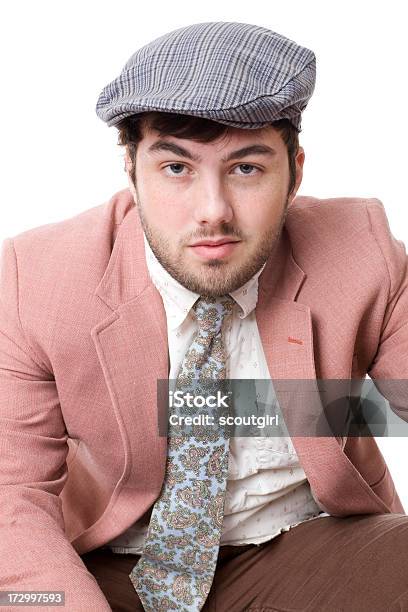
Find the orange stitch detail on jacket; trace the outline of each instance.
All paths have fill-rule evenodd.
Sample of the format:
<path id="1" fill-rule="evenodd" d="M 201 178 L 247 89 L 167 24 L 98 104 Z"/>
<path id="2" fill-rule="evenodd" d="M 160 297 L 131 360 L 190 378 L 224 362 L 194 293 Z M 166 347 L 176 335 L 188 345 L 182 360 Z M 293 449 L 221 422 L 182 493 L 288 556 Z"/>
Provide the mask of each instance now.
<path id="1" fill-rule="evenodd" d="M 288 342 L 295 343 L 302 345 L 303 345 L 303 341 L 300 340 L 292 337 L 288 337 Z"/>

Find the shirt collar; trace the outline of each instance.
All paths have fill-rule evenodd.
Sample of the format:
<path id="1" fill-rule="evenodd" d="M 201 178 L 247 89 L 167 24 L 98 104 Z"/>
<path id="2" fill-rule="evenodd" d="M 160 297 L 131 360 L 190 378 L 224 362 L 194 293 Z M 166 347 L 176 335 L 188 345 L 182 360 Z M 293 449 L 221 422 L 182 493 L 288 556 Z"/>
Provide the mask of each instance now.
<path id="1" fill-rule="evenodd" d="M 152 281 L 161 295 L 166 313 L 167 318 L 167 322 L 169 329 L 174 330 L 183 323 L 200 294 L 191 291 L 182 285 L 167 272 L 157 259 L 150 247 L 144 232 L 143 234 L 147 267 Z M 246 283 L 236 290 L 229 293 L 240 307 L 238 316 L 242 319 L 249 315 L 256 307 L 258 296 L 258 279 L 266 264 L 266 262 L 259 271 L 249 279 Z"/>

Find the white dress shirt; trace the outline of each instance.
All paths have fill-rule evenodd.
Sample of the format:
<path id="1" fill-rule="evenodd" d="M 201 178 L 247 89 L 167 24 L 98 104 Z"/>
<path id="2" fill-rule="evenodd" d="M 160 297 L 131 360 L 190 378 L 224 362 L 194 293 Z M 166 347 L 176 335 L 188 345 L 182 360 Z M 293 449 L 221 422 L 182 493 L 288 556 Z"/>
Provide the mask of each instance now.
<path id="1" fill-rule="evenodd" d="M 317 504 L 290 438 L 264 436 L 261 429 L 258 437 L 230 437 L 228 475 L 224 512 L 224 518 L 220 545 L 260 544 L 302 522 L 328 515 Z M 264 265 L 248 282 L 230 294 L 235 300 L 233 315 L 223 330 L 224 344 L 227 356 L 227 379 L 256 379 L 271 380 L 256 322 L 255 311 L 258 295 L 258 278 L 263 269 Z M 193 304 L 200 296 L 181 285 L 160 264 L 144 237 L 146 261 L 150 275 L 163 300 L 167 321 L 170 366 L 169 379 L 176 379 L 182 360 L 196 333 L 198 328 L 192 309 Z M 145 516 L 105 546 L 116 552 L 141 554 L 150 516 Z"/>

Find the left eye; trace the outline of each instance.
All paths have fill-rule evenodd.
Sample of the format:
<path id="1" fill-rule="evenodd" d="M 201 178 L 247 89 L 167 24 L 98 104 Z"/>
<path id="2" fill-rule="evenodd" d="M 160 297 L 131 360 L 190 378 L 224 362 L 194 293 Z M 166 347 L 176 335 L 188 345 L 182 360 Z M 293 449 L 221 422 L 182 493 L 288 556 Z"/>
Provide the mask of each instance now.
<path id="1" fill-rule="evenodd" d="M 165 169 L 170 168 L 172 168 L 171 174 L 174 176 L 185 176 L 179 171 L 176 169 L 185 168 L 185 164 L 179 163 L 173 163 L 164 167 Z M 254 174 L 255 173 L 250 173 L 245 170 L 258 170 L 258 168 L 250 164 L 241 164 L 237 166 L 233 169 L 239 168 L 244 169 L 242 175 L 250 176 Z M 175 170 L 175 172 L 172 171 Z"/>
<path id="2" fill-rule="evenodd" d="M 237 166 L 236 167 L 236 168 L 240 168 L 253 169 L 257 170 L 259 169 L 250 164 L 241 164 Z M 250 173 L 245 172 L 242 174 L 247 175 Z"/>
<path id="3" fill-rule="evenodd" d="M 173 163 L 166 166 L 165 165 L 164 169 L 170 168 L 175 169 L 182 167 L 181 168 L 185 167 L 185 165 L 180 163 Z M 175 172 L 173 175 L 179 176 L 180 174 L 180 172 Z"/>

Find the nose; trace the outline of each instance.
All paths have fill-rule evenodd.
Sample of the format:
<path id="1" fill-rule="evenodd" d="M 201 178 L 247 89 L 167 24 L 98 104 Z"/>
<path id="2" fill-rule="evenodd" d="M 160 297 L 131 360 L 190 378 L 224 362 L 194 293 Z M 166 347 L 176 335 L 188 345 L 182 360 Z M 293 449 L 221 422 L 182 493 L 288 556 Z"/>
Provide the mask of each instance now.
<path id="1" fill-rule="evenodd" d="M 195 221 L 200 225 L 206 225 L 210 227 L 216 227 L 224 223 L 230 223 L 233 217 L 233 210 L 230 201 L 217 181 L 212 180 L 210 181 L 201 181 L 197 186 L 199 192 L 195 194 L 194 199 L 195 199 L 194 214 Z"/>

